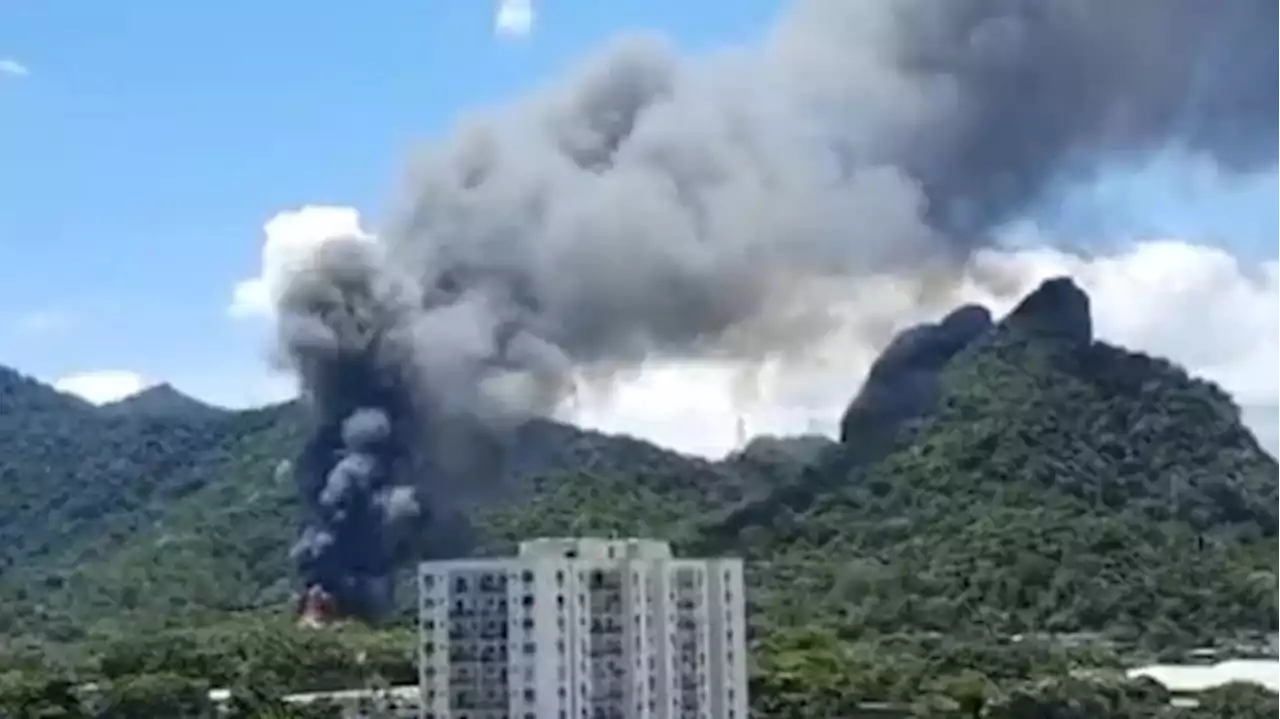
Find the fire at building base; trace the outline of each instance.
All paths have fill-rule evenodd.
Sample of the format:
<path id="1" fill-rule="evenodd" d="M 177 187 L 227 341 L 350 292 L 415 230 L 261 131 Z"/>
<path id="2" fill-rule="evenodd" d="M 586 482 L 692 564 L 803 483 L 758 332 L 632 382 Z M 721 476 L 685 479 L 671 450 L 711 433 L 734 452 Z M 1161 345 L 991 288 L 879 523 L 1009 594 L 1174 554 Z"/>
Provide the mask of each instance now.
<path id="1" fill-rule="evenodd" d="M 336 608 L 332 598 L 325 590 L 318 585 L 313 585 L 298 597 L 296 609 L 298 627 L 321 628 L 333 622 L 336 617 Z"/>

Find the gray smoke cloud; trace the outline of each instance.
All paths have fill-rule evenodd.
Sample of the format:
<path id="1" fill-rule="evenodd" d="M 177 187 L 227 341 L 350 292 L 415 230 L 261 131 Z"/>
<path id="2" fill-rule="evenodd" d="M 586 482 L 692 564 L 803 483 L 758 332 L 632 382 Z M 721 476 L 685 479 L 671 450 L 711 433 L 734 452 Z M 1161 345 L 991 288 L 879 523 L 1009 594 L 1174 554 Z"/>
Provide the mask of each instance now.
<path id="1" fill-rule="evenodd" d="M 298 552 L 305 580 L 336 594 L 349 611 L 372 614 L 394 565 L 422 553 L 423 528 L 458 508 L 461 498 L 501 470 L 501 431 L 554 408 L 571 390 L 576 373 L 600 377 L 658 356 L 751 359 L 804 347 L 832 331 L 836 321 L 818 290 L 887 272 L 934 287 L 958 276 L 971 252 L 991 242 L 992 229 L 1026 214 L 1066 185 L 1170 146 L 1206 155 L 1228 171 L 1247 171 L 1276 164 L 1277 4 L 1272 0 L 1125 0 L 814 0 L 794 3 L 760 44 L 699 58 L 680 57 L 657 38 L 634 38 L 616 43 L 567 79 L 518 102 L 468 118 L 451 137 L 414 158 L 401 202 L 375 244 L 359 237 L 331 242 L 289 277 L 279 305 L 281 343 L 315 405 L 319 431 L 295 469 L 313 515 Z M 379 438 L 367 448 L 342 429 L 356 419 Z"/>

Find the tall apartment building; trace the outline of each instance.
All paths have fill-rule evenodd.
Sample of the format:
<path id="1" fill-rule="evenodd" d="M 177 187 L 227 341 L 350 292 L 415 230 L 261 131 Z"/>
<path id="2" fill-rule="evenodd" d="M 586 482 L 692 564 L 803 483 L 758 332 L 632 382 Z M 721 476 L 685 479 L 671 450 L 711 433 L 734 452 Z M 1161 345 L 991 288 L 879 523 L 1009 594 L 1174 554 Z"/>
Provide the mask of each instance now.
<path id="1" fill-rule="evenodd" d="M 638 539 L 535 539 L 521 544 L 517 557 L 426 562 L 419 569 L 420 677 L 423 719 L 747 719 L 747 667 L 742 560 L 674 558 L 666 542 Z"/>

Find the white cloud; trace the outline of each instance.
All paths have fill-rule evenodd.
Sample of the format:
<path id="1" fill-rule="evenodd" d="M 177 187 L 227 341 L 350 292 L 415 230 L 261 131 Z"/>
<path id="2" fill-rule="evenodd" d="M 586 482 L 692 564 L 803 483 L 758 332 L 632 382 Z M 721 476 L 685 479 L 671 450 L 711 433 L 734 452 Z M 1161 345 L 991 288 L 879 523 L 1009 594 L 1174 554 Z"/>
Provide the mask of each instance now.
<path id="1" fill-rule="evenodd" d="M 583 388 L 560 412 L 561 418 L 606 431 L 633 434 L 672 448 L 708 456 L 719 456 L 737 446 L 740 418 L 748 435 L 816 431 L 833 435 L 845 405 L 859 387 L 872 360 L 894 330 L 914 322 L 937 318 L 960 302 L 980 302 L 1001 315 L 1044 278 L 1072 275 L 1091 295 L 1097 336 L 1128 348 L 1170 358 L 1196 374 L 1217 381 L 1235 396 L 1263 444 L 1275 451 L 1280 443 L 1276 408 L 1280 403 L 1280 272 L 1275 261 L 1246 264 L 1220 248 L 1175 239 L 1137 243 L 1115 253 L 1090 257 L 1033 245 L 983 253 L 975 264 L 988 282 L 971 279 L 946 292 L 936 292 L 921 301 L 920 289 L 889 278 L 836 285 L 840 301 L 835 310 L 859 331 L 838 332 L 802 359 L 779 358 L 756 367 L 710 363 L 652 363 L 632 376 L 614 382 L 608 390 Z M 373 239 L 360 228 L 359 214 L 352 208 L 311 206 L 278 215 L 266 224 L 260 275 L 237 285 L 231 311 L 238 316 L 269 316 L 283 276 L 321 242 L 346 234 Z M 993 275 L 1007 281 L 998 296 L 989 289 Z"/>
<path id="2" fill-rule="evenodd" d="M 665 363 L 648 364 L 644 369 L 606 389 L 583 388 L 561 413 L 560 418 L 583 426 L 644 438 L 666 447 L 708 457 L 718 457 L 740 444 L 739 430 L 747 437 L 763 434 L 788 435 L 802 433 L 833 434 L 844 404 L 856 388 L 857 379 L 813 376 L 806 378 L 775 365 L 758 372 L 742 366 L 711 362 Z M 825 395 L 816 399 L 804 396 L 819 387 Z"/>
<path id="3" fill-rule="evenodd" d="M 937 317 L 959 302 L 978 301 L 1002 314 L 1040 281 L 1054 275 L 1070 274 L 1091 294 L 1096 333 L 1103 340 L 1175 360 L 1194 373 L 1221 383 L 1245 409 L 1245 417 L 1264 445 L 1277 451 L 1278 368 L 1280 364 L 1280 288 L 1276 261 L 1246 266 L 1222 249 L 1172 240 L 1140 243 L 1116 254 L 1089 258 L 1045 248 L 985 253 L 979 262 L 985 271 L 1023 279 L 997 298 L 973 281 L 919 309 L 906 287 L 889 281 L 864 283 L 843 308 L 861 327 L 897 326 Z M 852 340 L 859 332 L 835 336 L 806 363 L 776 361 L 754 371 L 728 365 L 653 365 L 605 393 L 584 393 L 562 416 L 602 430 L 632 434 L 684 451 L 716 457 L 737 446 L 739 417 L 745 422 L 747 435 L 815 431 L 834 434 L 839 416 L 861 382 L 877 350 L 870 342 Z"/>
<path id="4" fill-rule="evenodd" d="M 4 75 L 19 78 L 28 76 L 30 72 L 28 67 L 16 60 L 11 58 L 0 58 L 0 75 Z"/>
<path id="5" fill-rule="evenodd" d="M 150 385 L 141 375 L 129 371 L 113 370 L 99 370 L 70 375 L 54 381 L 54 386 L 57 390 L 78 396 L 94 404 L 106 404 L 138 393 Z"/>
<path id="6" fill-rule="evenodd" d="M 241 363 L 237 357 L 227 357 L 223 366 L 201 368 L 178 373 L 166 377 L 167 381 L 184 393 L 213 405 L 230 409 L 249 409 L 290 400 L 297 396 L 297 379 L 291 374 L 264 367 L 265 361 Z"/>
<path id="7" fill-rule="evenodd" d="M 271 317 L 278 294 L 283 288 L 283 279 L 320 244 L 340 237 L 359 237 L 373 241 L 373 237 L 361 228 L 359 212 L 352 207 L 310 205 L 297 210 L 280 212 L 264 225 L 264 243 L 258 276 L 236 283 L 229 311 L 233 317 Z"/>
<path id="8" fill-rule="evenodd" d="M 497 8 L 494 20 L 494 29 L 496 34 L 502 37 L 521 38 L 527 36 L 531 33 L 535 17 L 532 0 L 498 0 Z"/>

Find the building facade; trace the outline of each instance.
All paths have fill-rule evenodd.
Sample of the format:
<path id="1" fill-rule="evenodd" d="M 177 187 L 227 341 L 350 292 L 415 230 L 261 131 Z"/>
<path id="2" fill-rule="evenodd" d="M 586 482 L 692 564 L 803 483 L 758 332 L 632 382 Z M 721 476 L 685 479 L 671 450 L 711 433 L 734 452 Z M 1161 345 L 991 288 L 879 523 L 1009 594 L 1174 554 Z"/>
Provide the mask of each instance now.
<path id="1" fill-rule="evenodd" d="M 517 557 L 429 562 L 419 566 L 419 664 L 423 719 L 747 719 L 747 665 L 742 562 L 738 559 L 685 559 L 673 557 L 668 544 L 654 539 L 538 539 L 521 543 Z"/>

